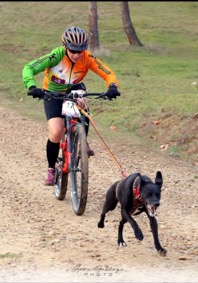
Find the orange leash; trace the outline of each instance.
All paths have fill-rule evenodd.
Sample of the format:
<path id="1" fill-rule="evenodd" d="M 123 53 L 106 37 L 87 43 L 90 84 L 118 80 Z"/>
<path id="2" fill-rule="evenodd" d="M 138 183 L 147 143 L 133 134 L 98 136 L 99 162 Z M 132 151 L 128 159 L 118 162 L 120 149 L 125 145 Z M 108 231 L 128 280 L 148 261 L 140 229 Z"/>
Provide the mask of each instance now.
<path id="1" fill-rule="evenodd" d="M 94 122 L 90 115 L 88 113 L 78 106 L 79 110 L 83 113 L 84 116 L 88 117 L 88 118 L 90 121 L 95 130 L 103 143 L 108 152 L 110 156 L 113 160 L 117 166 L 121 173 L 121 175 L 123 178 L 126 177 L 126 173 L 122 168 L 120 164 L 109 148 L 98 131 Z"/>

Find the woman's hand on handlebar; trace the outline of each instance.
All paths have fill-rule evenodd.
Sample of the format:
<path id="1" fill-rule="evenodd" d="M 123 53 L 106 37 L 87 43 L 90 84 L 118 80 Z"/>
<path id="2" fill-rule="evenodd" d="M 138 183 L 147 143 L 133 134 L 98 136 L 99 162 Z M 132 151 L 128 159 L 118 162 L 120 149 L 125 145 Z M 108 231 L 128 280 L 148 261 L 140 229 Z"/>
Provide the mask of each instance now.
<path id="1" fill-rule="evenodd" d="M 108 91 L 107 90 L 106 95 L 109 99 L 109 100 L 116 99 L 117 96 L 120 96 L 120 92 L 117 90 L 117 86 L 113 83 L 111 84 L 110 85 Z"/>
<path id="2" fill-rule="evenodd" d="M 40 88 L 38 88 L 34 86 L 35 87 L 31 86 L 33 87 L 30 87 L 28 94 L 29 95 L 33 96 L 33 98 L 40 98 L 41 99 L 43 97 L 44 93 L 42 89 Z"/>

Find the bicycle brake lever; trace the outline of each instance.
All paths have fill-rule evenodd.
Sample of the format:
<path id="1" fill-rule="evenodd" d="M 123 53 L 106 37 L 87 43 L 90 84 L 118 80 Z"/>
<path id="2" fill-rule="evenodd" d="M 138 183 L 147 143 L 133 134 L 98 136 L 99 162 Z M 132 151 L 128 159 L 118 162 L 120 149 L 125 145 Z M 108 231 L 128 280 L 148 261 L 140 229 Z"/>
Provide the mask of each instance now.
<path id="1" fill-rule="evenodd" d="M 96 98 L 96 99 L 100 99 L 101 98 L 105 100 L 109 99 L 108 98 L 106 95 L 106 93 L 103 93 L 97 97 Z"/>
<path id="2" fill-rule="evenodd" d="M 44 93 L 42 97 L 40 98 L 39 99 L 39 100 L 44 99 L 50 101 L 52 100 L 52 98 L 51 94 L 47 93 L 49 92 L 44 91 Z"/>

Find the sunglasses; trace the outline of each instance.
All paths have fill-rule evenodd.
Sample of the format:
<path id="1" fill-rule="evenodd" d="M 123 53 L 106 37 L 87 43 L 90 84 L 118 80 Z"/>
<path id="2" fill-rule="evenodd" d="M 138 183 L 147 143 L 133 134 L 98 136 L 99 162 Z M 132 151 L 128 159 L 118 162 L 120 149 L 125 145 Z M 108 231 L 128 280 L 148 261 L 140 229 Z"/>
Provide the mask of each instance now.
<path id="1" fill-rule="evenodd" d="M 79 51 L 71 50 L 68 49 L 69 52 L 73 54 L 81 54 L 85 51 L 83 50 Z"/>

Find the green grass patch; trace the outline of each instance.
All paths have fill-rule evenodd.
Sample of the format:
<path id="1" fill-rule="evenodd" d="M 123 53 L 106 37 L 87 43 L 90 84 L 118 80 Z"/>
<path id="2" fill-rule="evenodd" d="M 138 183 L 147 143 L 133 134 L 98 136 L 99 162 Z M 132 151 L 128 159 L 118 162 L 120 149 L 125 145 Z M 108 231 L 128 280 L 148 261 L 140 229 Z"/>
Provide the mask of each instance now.
<path id="1" fill-rule="evenodd" d="M 6 259 L 4 258 L 12 259 L 16 259 L 21 257 L 21 255 L 14 253 L 6 252 L 8 253 L 0 254 L 0 259 Z"/>

